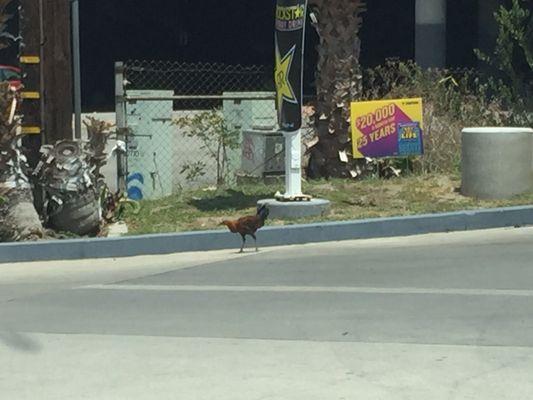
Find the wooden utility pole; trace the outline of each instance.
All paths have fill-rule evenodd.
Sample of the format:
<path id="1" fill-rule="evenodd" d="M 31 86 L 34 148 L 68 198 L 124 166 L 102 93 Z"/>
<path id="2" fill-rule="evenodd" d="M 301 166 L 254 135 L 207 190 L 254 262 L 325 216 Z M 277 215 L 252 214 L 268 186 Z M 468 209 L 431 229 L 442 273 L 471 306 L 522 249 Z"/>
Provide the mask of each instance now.
<path id="1" fill-rule="evenodd" d="M 19 51 L 20 63 L 22 71 L 24 88 L 21 97 L 23 98 L 22 109 L 23 118 L 22 125 L 22 131 L 27 135 L 24 140 L 24 146 L 27 150 L 26 154 L 31 167 L 35 167 L 39 159 L 39 150 L 42 143 L 43 126 L 42 115 L 42 73 L 41 35 L 41 0 L 20 0 L 20 13 L 19 17 L 20 35 L 22 39 Z"/>
<path id="2" fill-rule="evenodd" d="M 42 14 L 43 49 L 42 48 L 44 108 L 44 117 L 45 143 L 52 144 L 61 139 L 73 139 L 72 126 L 73 119 L 72 72 L 71 24 L 70 0 L 41 0 L 43 5 Z M 31 0 L 37 4 L 37 0 Z"/>
<path id="3" fill-rule="evenodd" d="M 24 92 L 22 94 L 23 100 L 23 131 L 29 135 L 25 144 L 29 151 L 28 155 L 31 166 L 35 166 L 35 157 L 39 156 L 38 150 L 41 144 L 54 144 L 57 140 L 72 139 L 72 117 L 73 113 L 72 90 L 72 68 L 70 15 L 70 0 L 20 0 L 20 34 L 23 39 L 20 48 L 20 61 L 23 71 Z"/>

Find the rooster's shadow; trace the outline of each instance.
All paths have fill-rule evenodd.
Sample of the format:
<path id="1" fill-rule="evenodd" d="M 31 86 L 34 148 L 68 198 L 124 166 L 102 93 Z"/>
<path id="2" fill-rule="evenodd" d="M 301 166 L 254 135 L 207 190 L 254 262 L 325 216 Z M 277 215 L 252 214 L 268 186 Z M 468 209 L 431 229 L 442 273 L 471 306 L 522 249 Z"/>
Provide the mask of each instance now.
<path id="1" fill-rule="evenodd" d="M 229 189 L 222 195 L 211 198 L 191 199 L 188 203 L 201 211 L 212 211 L 235 210 L 241 210 L 255 207 L 258 201 L 267 197 L 269 197 L 269 194 L 255 194 L 251 195 L 234 189 Z"/>

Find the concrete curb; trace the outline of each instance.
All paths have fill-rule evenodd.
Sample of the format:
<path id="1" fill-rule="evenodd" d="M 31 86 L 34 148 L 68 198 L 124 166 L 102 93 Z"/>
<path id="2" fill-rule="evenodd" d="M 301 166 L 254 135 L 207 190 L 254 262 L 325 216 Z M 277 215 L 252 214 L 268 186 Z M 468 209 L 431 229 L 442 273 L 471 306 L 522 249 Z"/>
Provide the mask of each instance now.
<path id="1" fill-rule="evenodd" d="M 533 206 L 516 207 L 465 211 L 448 213 L 362 220 L 273 227 L 266 227 L 261 230 L 258 236 L 260 246 L 271 246 L 301 244 L 319 242 L 403 236 L 431 233 L 485 229 L 533 225 Z M 237 249 L 240 245 L 240 237 L 224 230 L 155 235 L 150 235 L 103 239 L 82 239 L 25 243 L 10 243 L 0 244 L 0 263 L 64 260 L 92 258 L 113 258 L 146 255 L 159 255 L 183 252 L 229 249 Z"/>

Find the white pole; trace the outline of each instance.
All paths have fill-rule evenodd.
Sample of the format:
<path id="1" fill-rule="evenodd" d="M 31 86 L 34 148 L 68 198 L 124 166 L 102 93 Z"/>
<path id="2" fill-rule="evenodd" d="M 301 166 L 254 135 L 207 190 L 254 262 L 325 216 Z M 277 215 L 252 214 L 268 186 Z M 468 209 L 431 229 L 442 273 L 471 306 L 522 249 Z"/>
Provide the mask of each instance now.
<path id="1" fill-rule="evenodd" d="M 286 189 L 285 197 L 290 198 L 302 195 L 301 174 L 301 130 L 291 132 L 283 132 L 285 137 L 286 147 L 285 151 L 286 155 L 285 159 L 286 163 L 285 173 Z"/>

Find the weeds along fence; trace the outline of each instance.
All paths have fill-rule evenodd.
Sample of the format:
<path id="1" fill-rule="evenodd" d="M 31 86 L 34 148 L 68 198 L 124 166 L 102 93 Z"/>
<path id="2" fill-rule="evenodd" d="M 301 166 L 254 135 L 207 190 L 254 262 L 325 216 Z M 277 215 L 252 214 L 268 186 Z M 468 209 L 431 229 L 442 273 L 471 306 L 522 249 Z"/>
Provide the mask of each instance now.
<path id="1" fill-rule="evenodd" d="M 272 72 L 268 67 L 215 64 L 144 61 L 129 61 L 116 64 L 117 130 L 127 144 L 127 155 L 119 166 L 119 172 L 131 199 L 151 199 L 178 193 L 185 188 L 191 188 L 234 183 L 239 175 L 248 175 L 260 177 L 266 174 L 282 173 L 284 157 L 282 139 L 277 132 L 277 122 Z"/>
<path id="2" fill-rule="evenodd" d="M 443 173 L 457 173 L 460 169 L 461 145 L 461 132 L 464 127 L 475 126 L 531 126 L 533 119 L 531 111 L 522 98 L 513 93 L 505 83 L 500 80 L 473 70 L 459 69 L 424 69 L 412 62 L 407 62 L 391 59 L 384 64 L 365 71 L 363 99 L 368 100 L 380 100 L 386 98 L 422 97 L 424 101 L 424 155 L 413 160 L 416 172 Z"/>

